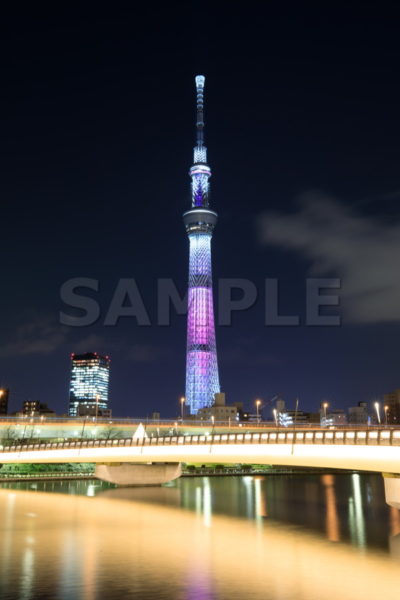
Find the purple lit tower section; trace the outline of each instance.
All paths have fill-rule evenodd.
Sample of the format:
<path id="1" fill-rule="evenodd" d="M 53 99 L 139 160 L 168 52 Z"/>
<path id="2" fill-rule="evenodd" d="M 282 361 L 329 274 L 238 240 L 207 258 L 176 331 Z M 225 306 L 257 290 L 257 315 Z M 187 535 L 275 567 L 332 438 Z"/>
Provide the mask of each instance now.
<path id="1" fill-rule="evenodd" d="M 217 214 L 209 208 L 209 181 L 211 171 L 207 163 L 207 150 L 204 144 L 204 123 L 203 110 L 205 77 L 198 75 L 195 79 L 197 94 L 197 143 L 194 149 L 194 163 L 190 171 L 192 182 L 192 208 L 183 215 L 184 222 L 189 239 L 190 249 L 188 295 L 187 348 L 186 379 L 186 402 L 191 414 L 197 414 L 199 409 L 212 405 L 214 401 L 214 394 L 220 391 L 216 346 L 213 299 L 211 256 L 211 241 L 213 230 L 217 221 Z"/>

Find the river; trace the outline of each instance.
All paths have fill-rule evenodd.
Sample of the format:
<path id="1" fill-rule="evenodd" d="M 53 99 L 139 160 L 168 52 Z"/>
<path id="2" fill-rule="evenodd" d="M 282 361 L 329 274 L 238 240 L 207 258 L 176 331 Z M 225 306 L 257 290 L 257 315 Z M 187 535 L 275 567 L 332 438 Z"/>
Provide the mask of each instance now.
<path id="1" fill-rule="evenodd" d="M 164 488 L 114 488 L 98 481 L 74 481 L 6 483 L 0 485 L 0 600 L 109 600 L 134 598 L 140 600 L 353 600 L 398 599 L 400 592 L 400 512 L 385 505 L 381 475 L 338 474 L 332 475 L 301 475 L 183 478 Z"/>

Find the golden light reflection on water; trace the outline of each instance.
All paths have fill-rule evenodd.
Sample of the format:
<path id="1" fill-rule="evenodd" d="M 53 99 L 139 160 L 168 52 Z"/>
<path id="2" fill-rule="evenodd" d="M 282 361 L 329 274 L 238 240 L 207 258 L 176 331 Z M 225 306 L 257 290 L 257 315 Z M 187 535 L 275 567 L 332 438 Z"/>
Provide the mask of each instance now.
<path id="1" fill-rule="evenodd" d="M 326 528 L 328 541 L 338 542 L 340 538 L 339 520 L 336 502 L 336 494 L 334 484 L 334 476 L 331 474 L 322 475 L 322 483 L 325 487 L 326 501 Z"/>
<path id="2" fill-rule="evenodd" d="M 254 509 L 252 520 L 217 514 L 214 509 L 212 487 L 221 485 L 206 479 L 193 480 L 180 488 L 112 489 L 93 497 L 0 489 L 0 574 L 0 600 L 43 598 L 90 600 L 124 598 L 180 600 L 242 599 L 317 600 L 398 599 L 399 572 L 400 562 L 395 559 L 399 525 L 399 513 L 390 512 L 392 556 L 376 551 L 360 552 L 358 548 L 340 542 L 333 544 L 320 536 L 268 519 L 266 489 L 261 478 L 248 478 L 232 483 L 229 489 L 241 491 L 246 512 Z M 324 476 L 321 481 L 325 495 L 326 530 L 328 539 L 338 542 L 340 527 L 333 476 Z M 359 479 L 351 479 L 352 507 L 349 511 L 350 529 L 358 547 L 365 545 L 365 527 Z M 194 510 L 184 510 L 180 506 L 190 484 L 194 497 Z"/>

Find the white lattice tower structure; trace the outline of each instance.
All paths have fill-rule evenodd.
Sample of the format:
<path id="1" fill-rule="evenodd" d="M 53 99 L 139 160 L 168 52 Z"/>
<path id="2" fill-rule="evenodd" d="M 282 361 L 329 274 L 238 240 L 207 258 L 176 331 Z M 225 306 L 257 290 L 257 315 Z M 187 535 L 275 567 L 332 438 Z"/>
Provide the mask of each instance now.
<path id="1" fill-rule="evenodd" d="M 197 143 L 194 149 L 194 163 L 190 170 L 192 182 L 192 208 L 183 214 L 184 222 L 189 239 L 190 249 L 188 294 L 187 343 L 186 379 L 186 402 L 191 414 L 197 414 L 199 409 L 212 405 L 214 401 L 214 394 L 220 392 L 215 332 L 211 259 L 211 241 L 213 230 L 217 221 L 217 213 L 209 209 L 209 181 L 211 171 L 207 163 L 207 150 L 204 144 L 204 76 L 196 76 L 197 103 L 196 138 Z"/>

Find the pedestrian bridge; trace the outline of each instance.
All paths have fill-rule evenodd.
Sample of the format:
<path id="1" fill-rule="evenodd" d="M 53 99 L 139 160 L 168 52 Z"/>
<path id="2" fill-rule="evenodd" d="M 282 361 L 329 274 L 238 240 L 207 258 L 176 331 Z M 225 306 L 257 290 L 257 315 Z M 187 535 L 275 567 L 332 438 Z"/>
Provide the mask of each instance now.
<path id="1" fill-rule="evenodd" d="M 271 431 L 234 433 L 217 433 L 206 435 L 147 436 L 107 440 L 101 439 L 17 444 L 0 447 L 0 463 L 39 463 L 92 462 L 110 469 L 117 466 L 126 468 L 135 464 L 182 463 L 269 464 L 287 466 L 329 468 L 374 471 L 386 474 L 385 483 L 388 499 L 388 487 L 398 498 L 400 508 L 400 429 L 381 428 L 359 429 L 311 429 L 303 430 L 289 429 L 281 430 L 277 428 Z M 112 481 L 109 475 L 102 477 L 99 470 L 99 477 Z M 180 475 L 179 470 L 171 479 Z M 115 483 L 129 483 L 124 480 Z"/>

